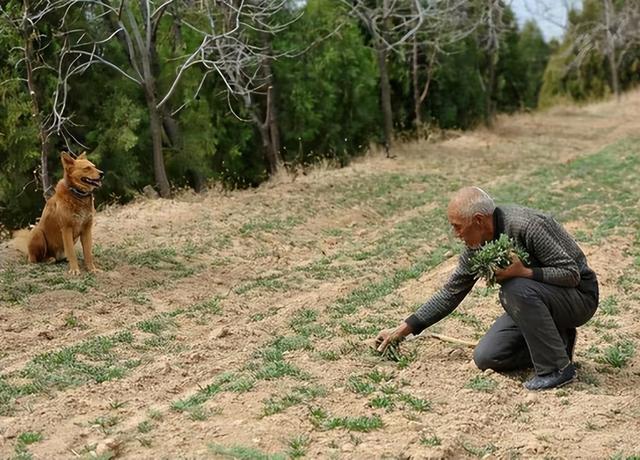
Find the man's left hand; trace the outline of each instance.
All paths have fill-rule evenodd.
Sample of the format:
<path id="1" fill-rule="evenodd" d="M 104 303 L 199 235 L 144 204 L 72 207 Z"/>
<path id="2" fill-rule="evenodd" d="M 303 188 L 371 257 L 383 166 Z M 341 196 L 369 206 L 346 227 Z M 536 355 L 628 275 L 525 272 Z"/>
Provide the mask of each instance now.
<path id="1" fill-rule="evenodd" d="M 412 332 L 411 328 L 406 322 L 402 322 L 398 327 L 381 331 L 376 338 L 375 342 L 378 352 L 382 353 L 391 343 L 396 343 L 401 341 L 408 335 Z"/>
<path id="2" fill-rule="evenodd" d="M 496 281 L 501 282 L 505 281 L 509 279 L 518 277 L 525 278 L 533 278 L 533 271 L 529 268 L 524 265 L 517 255 L 513 254 L 512 257 L 512 264 L 507 267 L 503 269 L 499 269 L 495 271 L 495 275 Z"/>

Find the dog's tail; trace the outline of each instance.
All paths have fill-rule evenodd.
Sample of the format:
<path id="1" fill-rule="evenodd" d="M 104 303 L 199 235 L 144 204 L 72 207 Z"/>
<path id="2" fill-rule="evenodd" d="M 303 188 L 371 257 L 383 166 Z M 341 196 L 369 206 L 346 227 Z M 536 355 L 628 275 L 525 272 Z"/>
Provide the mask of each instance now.
<path id="1" fill-rule="evenodd" d="M 9 247 L 19 251 L 27 256 L 28 253 L 28 247 L 31 237 L 31 231 L 28 229 L 22 229 L 14 232 L 12 238 L 9 243 Z"/>

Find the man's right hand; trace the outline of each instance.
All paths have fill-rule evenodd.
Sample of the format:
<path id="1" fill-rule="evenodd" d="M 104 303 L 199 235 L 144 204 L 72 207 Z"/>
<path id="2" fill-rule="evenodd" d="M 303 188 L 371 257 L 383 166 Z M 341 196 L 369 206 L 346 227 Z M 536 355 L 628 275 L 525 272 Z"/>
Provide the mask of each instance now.
<path id="1" fill-rule="evenodd" d="M 405 321 L 398 326 L 399 327 L 387 329 L 381 331 L 376 338 L 375 342 L 377 347 L 377 351 L 382 353 L 391 343 L 396 343 L 401 341 L 408 335 L 412 332 L 411 328 Z"/>

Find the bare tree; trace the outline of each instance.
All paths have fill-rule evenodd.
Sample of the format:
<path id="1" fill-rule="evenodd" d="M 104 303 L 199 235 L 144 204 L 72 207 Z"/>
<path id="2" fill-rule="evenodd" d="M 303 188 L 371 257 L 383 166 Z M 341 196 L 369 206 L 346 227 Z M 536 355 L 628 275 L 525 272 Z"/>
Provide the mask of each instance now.
<path id="1" fill-rule="evenodd" d="M 620 71 L 621 65 L 628 52 L 634 47 L 640 45 L 640 0 L 629 0 L 619 3 L 617 7 L 612 0 L 602 0 L 601 14 L 597 20 L 577 24 L 572 32 L 574 38 L 573 49 L 577 57 L 573 64 L 580 66 L 585 58 L 595 51 L 606 57 L 609 68 L 611 88 L 618 100 L 621 94 L 620 83 Z"/>
<path id="2" fill-rule="evenodd" d="M 628 52 L 640 44 L 640 2 L 636 0 L 626 0 L 622 2 L 615 2 L 611 0 L 593 0 L 588 2 L 599 10 L 599 14 L 594 20 L 582 21 L 576 24 L 571 24 L 569 12 L 576 9 L 578 1 L 574 0 L 528 0 L 525 4 L 528 10 L 534 14 L 555 25 L 565 31 L 565 38 L 570 44 L 566 52 L 575 56 L 570 62 L 567 70 L 581 66 L 595 51 L 606 58 L 609 70 L 611 89 L 618 99 L 621 93 L 620 82 L 620 76 L 621 66 Z M 558 3 L 562 6 L 561 10 L 566 12 L 565 18 L 560 18 L 554 13 L 558 8 Z"/>
<path id="3" fill-rule="evenodd" d="M 428 95 L 434 73 L 438 66 L 438 58 L 448 53 L 447 48 L 456 43 L 468 37 L 478 25 L 469 17 L 468 0 L 441 0 L 430 4 L 430 9 L 425 11 L 425 18 L 416 32 L 411 38 L 411 70 L 414 104 L 414 124 L 419 135 L 422 128 L 422 107 Z M 415 4 L 411 4 L 416 14 Z M 424 74 L 424 78 L 420 77 Z"/>
<path id="4" fill-rule="evenodd" d="M 420 110 L 427 96 L 438 54 L 442 52 L 445 46 L 464 38 L 474 26 L 463 22 L 469 2 L 464 0 L 340 0 L 348 7 L 351 14 L 359 20 L 369 33 L 372 45 L 376 53 L 380 78 L 380 96 L 383 119 L 385 149 L 388 156 L 393 137 L 393 120 L 388 62 L 390 53 L 404 54 L 408 45 L 410 48 L 415 117 L 417 126 L 421 124 Z M 420 66 L 419 62 L 421 51 L 426 55 L 426 80 L 423 86 L 419 87 Z"/>
<path id="5" fill-rule="evenodd" d="M 388 66 L 388 54 L 393 51 L 400 51 L 402 46 L 409 41 L 420 28 L 427 14 L 424 3 L 420 0 L 341 0 L 349 9 L 350 13 L 359 20 L 369 33 L 377 58 L 380 80 L 380 98 L 383 115 L 384 145 L 387 155 L 392 144 L 393 134 L 393 120 L 391 100 L 391 90 Z M 438 2 L 428 2 L 427 7 L 432 4 Z"/>
<path id="6" fill-rule="evenodd" d="M 296 13 L 288 14 L 288 0 L 247 0 L 240 3 L 236 1 L 220 2 L 218 10 L 209 12 L 213 25 L 213 14 L 221 15 L 222 21 L 218 21 L 223 29 L 219 36 L 205 51 L 206 58 L 202 63 L 222 78 L 228 90 L 229 106 L 233 110 L 233 100 L 239 98 L 242 102 L 245 112 L 260 134 L 268 172 L 272 174 L 276 173 L 283 163 L 281 151 L 276 101 L 277 89 L 272 66 L 274 60 L 289 55 L 289 52 L 275 53 L 272 44 L 273 36 L 287 27 L 300 17 Z"/>
<path id="7" fill-rule="evenodd" d="M 478 43 L 480 47 L 486 54 L 487 64 L 486 75 L 479 79 L 485 94 L 485 125 L 492 126 L 496 111 L 497 76 L 496 74 L 499 57 L 500 48 L 505 34 L 509 31 L 513 29 L 513 25 L 506 21 L 506 10 L 509 6 L 502 0 L 485 0 L 481 5 L 478 27 Z"/>
<path id="8" fill-rule="evenodd" d="M 198 13 L 199 18 L 196 23 L 184 19 L 178 10 L 182 3 L 177 0 L 156 1 L 152 0 L 140 0 L 135 7 L 129 2 L 122 0 L 116 5 L 97 0 L 70 0 L 70 2 L 84 5 L 86 14 L 90 14 L 93 21 L 103 18 L 108 25 L 108 32 L 100 39 L 88 39 L 85 30 L 75 28 L 67 32 L 62 53 L 65 65 L 60 68 L 59 79 L 65 82 L 55 94 L 53 125 L 59 128 L 69 121 L 65 116 L 68 81 L 72 76 L 81 74 L 94 64 L 102 64 L 108 66 L 139 86 L 144 92 L 149 118 L 153 149 L 154 172 L 157 186 L 161 196 L 169 196 L 170 188 L 164 165 L 162 128 L 172 143 L 179 142 L 179 132 L 172 116 L 183 108 L 184 104 L 173 111 L 168 109 L 171 97 L 177 89 L 184 74 L 192 67 L 200 69 L 203 75 L 194 97 L 199 93 L 206 77 L 213 73 L 222 79 L 228 91 L 228 98 L 240 96 L 261 134 L 270 172 L 275 172 L 281 160 L 274 98 L 271 43 L 271 36 L 287 24 L 272 24 L 271 20 L 286 7 L 287 1 L 251 0 L 212 0 L 193 2 L 188 6 Z M 184 27 L 200 36 L 199 45 L 175 59 L 175 76 L 162 95 L 157 85 L 158 61 L 156 46 L 160 21 L 166 16 L 171 16 L 171 32 L 177 41 Z M 117 65 L 102 52 L 103 45 L 116 37 L 120 41 L 128 57 L 130 65 L 127 69 Z M 260 117 L 261 107 L 255 100 L 256 95 L 264 95 L 267 100 L 264 117 Z M 260 44 L 255 43 L 256 36 Z"/>

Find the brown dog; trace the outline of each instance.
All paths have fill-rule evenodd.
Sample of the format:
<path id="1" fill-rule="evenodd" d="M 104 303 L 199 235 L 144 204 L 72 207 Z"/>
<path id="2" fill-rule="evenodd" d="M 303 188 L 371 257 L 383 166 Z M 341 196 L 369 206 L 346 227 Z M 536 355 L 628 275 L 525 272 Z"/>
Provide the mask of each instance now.
<path id="1" fill-rule="evenodd" d="M 29 233 L 27 245 L 29 262 L 56 261 L 62 260 L 66 257 L 69 263 L 69 273 L 73 275 L 80 275 L 80 270 L 74 247 L 79 237 L 82 245 L 85 265 L 88 271 L 96 272 L 92 254 L 92 226 L 95 213 L 93 193 L 96 188 L 100 187 L 104 173 L 86 158 L 86 152 L 74 159 L 68 153 L 64 152 L 61 156 L 62 163 L 64 170 L 64 178 L 58 182 L 53 196 L 48 200 L 38 223 Z"/>

